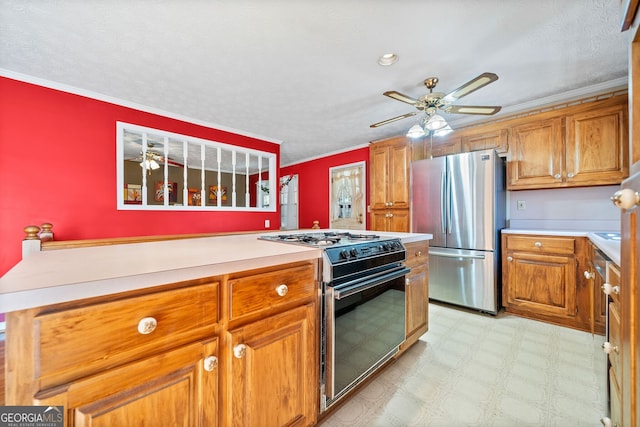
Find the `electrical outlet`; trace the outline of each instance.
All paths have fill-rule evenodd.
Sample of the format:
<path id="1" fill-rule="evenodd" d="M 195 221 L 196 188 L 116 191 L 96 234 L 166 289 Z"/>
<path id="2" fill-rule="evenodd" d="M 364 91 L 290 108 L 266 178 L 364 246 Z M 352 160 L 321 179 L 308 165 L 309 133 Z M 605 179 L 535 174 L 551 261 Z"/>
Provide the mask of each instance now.
<path id="1" fill-rule="evenodd" d="M 517 210 L 525 210 L 526 208 L 526 201 L 522 200 L 518 200 L 517 203 Z"/>
<path id="2" fill-rule="evenodd" d="M 266 219 L 264 223 L 265 224 L 265 228 L 269 228 L 270 226 L 270 220 L 268 219 Z"/>

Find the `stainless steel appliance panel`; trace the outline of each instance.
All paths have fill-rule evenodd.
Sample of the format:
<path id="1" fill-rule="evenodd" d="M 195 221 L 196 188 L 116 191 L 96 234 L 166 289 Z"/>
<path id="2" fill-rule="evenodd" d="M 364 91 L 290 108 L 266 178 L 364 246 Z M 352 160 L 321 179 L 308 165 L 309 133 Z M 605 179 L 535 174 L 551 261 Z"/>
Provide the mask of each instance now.
<path id="1" fill-rule="evenodd" d="M 446 166 L 446 157 L 439 157 L 432 159 L 421 160 L 412 163 L 412 219 L 413 229 L 432 234 L 433 238 L 429 243 L 433 246 L 446 246 L 445 232 L 446 228 L 445 220 L 446 216 L 445 206 Z"/>
<path id="2" fill-rule="evenodd" d="M 494 250 L 494 226 L 493 219 L 495 191 L 495 175 L 494 166 L 496 152 L 479 151 L 455 155 L 447 157 L 447 186 L 444 199 L 449 198 L 447 224 L 446 247 L 453 248 L 484 250 Z"/>
<path id="3" fill-rule="evenodd" d="M 429 296 L 433 299 L 488 312 L 493 314 L 497 313 L 496 277 L 495 268 L 496 260 L 494 252 L 441 248 L 429 248 Z"/>

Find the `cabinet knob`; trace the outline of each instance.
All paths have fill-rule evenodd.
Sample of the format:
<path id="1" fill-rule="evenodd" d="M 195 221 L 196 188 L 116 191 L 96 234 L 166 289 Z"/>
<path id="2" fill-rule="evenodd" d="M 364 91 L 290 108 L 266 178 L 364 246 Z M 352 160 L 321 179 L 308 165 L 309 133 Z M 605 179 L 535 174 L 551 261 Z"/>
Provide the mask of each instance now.
<path id="1" fill-rule="evenodd" d="M 608 417 L 604 417 L 600 419 L 601 424 L 605 427 L 613 427 L 613 425 L 611 419 Z"/>
<path id="2" fill-rule="evenodd" d="M 513 257 L 509 256 L 506 258 L 508 262 L 512 262 L 513 261 Z"/>
<path id="3" fill-rule="evenodd" d="M 288 286 L 285 284 L 280 284 L 280 285 L 276 287 L 276 292 L 279 296 L 284 297 L 288 292 Z"/>
<path id="4" fill-rule="evenodd" d="M 535 242 L 535 244 L 534 244 L 537 248 L 541 248 L 542 247 L 542 243 L 540 242 Z"/>
<path id="5" fill-rule="evenodd" d="M 584 277 L 587 279 L 593 279 L 595 277 L 595 273 L 588 271 L 584 271 Z"/>
<path id="6" fill-rule="evenodd" d="M 214 370 L 217 366 L 218 364 L 218 360 L 216 356 L 209 356 L 205 358 L 203 363 L 205 371 L 210 372 Z"/>
<path id="7" fill-rule="evenodd" d="M 615 192 L 611 199 L 616 207 L 623 209 L 631 209 L 640 203 L 640 193 L 632 191 L 634 190 L 627 188 Z"/>
<path id="8" fill-rule="evenodd" d="M 235 357 L 239 359 L 243 358 L 246 355 L 247 347 L 245 344 L 239 344 L 235 346 L 234 346 L 233 350 L 234 356 Z"/>
<path id="9" fill-rule="evenodd" d="M 607 295 L 615 294 L 619 294 L 621 288 L 617 285 L 613 286 L 612 285 L 608 283 L 604 283 L 601 287 L 602 291 Z"/>
<path id="10" fill-rule="evenodd" d="M 576 177 L 575 176 L 575 174 L 571 172 L 569 172 L 568 174 L 567 172 L 567 177 L 570 178 Z"/>
<path id="11" fill-rule="evenodd" d="M 552 177 L 554 177 L 554 179 L 560 179 L 561 177 L 561 175 L 560 174 L 556 174 Z"/>
<path id="12" fill-rule="evenodd" d="M 153 332 L 156 328 L 157 326 L 157 321 L 155 318 L 151 317 L 146 317 L 142 319 L 141 319 L 138 324 L 138 332 L 141 334 L 149 334 Z"/>
<path id="13" fill-rule="evenodd" d="M 613 352 L 618 353 L 618 346 L 614 346 L 609 342 L 605 342 L 602 344 L 602 348 L 604 352 L 604 353 L 609 354 L 613 351 Z"/>
<path id="14" fill-rule="evenodd" d="M 417 251 L 415 254 L 416 257 L 418 257 L 422 256 L 422 252 L 421 251 Z"/>

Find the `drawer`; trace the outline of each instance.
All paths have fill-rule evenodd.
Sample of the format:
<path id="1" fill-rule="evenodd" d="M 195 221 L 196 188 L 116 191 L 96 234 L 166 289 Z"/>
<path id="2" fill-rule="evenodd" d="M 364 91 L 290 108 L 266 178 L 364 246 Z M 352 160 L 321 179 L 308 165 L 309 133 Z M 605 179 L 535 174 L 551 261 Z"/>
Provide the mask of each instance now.
<path id="1" fill-rule="evenodd" d="M 127 298 L 83 307 L 39 315 L 34 318 L 36 367 L 43 386 L 50 386 L 71 380 L 151 354 L 160 352 L 212 334 L 218 319 L 218 301 L 219 283 L 215 282 L 136 297 Z M 157 323 L 154 329 L 148 326 L 153 320 Z"/>
<path id="2" fill-rule="evenodd" d="M 428 250 L 429 248 L 428 241 L 422 241 L 420 242 L 415 242 L 409 243 L 404 245 L 406 250 L 406 260 L 405 262 L 406 266 L 410 268 L 419 266 L 424 265 L 428 262 Z"/>
<path id="3" fill-rule="evenodd" d="M 564 254 L 573 254 L 575 250 L 575 238 L 563 237 L 535 236 L 506 235 L 506 249 L 515 251 L 538 252 Z"/>
<path id="4" fill-rule="evenodd" d="M 290 304 L 299 301 L 303 301 L 317 296 L 318 285 L 316 282 L 315 267 L 311 264 L 236 278 L 229 280 L 230 298 L 230 305 L 229 316 L 231 321 L 244 316 Z"/>
<path id="5" fill-rule="evenodd" d="M 611 346 L 611 350 L 608 355 L 611 366 L 611 370 L 615 375 L 619 385 L 621 384 L 621 380 L 620 376 L 622 367 L 621 364 L 621 338 L 620 315 L 615 303 L 609 303 L 609 342 Z"/>

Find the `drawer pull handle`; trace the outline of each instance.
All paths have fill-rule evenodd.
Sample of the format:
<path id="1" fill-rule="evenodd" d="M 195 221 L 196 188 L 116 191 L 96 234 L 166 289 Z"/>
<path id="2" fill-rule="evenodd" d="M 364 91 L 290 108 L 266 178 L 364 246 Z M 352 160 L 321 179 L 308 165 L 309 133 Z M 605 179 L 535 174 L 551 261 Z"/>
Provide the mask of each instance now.
<path id="1" fill-rule="evenodd" d="M 203 363 L 205 371 L 210 372 L 214 370 L 217 366 L 218 364 L 218 360 L 216 356 L 209 356 L 205 358 Z"/>
<path id="2" fill-rule="evenodd" d="M 620 287 L 618 285 L 612 286 L 612 285 L 608 283 L 604 283 L 601 287 L 602 291 L 607 295 L 611 295 L 612 293 L 617 295 L 620 291 Z"/>
<path id="3" fill-rule="evenodd" d="M 542 247 L 542 243 L 540 242 L 535 242 L 535 246 L 538 248 L 541 248 Z"/>
<path id="4" fill-rule="evenodd" d="M 513 257 L 509 256 L 506 258 L 508 262 L 512 262 L 513 261 Z"/>
<path id="5" fill-rule="evenodd" d="M 284 297 L 288 292 L 288 287 L 286 284 L 282 284 L 276 287 L 276 292 L 279 296 Z"/>
<path id="6" fill-rule="evenodd" d="M 588 271 L 584 271 L 584 277 L 587 279 L 593 279 L 595 277 L 595 273 Z"/>
<path id="7" fill-rule="evenodd" d="M 614 346 L 609 342 L 605 342 L 602 344 L 602 348 L 604 352 L 604 353 L 609 354 L 613 351 L 613 352 L 618 353 L 618 346 Z"/>
<path id="8" fill-rule="evenodd" d="M 138 324 L 138 332 L 145 335 L 151 333 L 156 329 L 157 325 L 157 321 L 155 318 L 151 317 L 146 317 L 142 319 L 141 319 Z"/>
<path id="9" fill-rule="evenodd" d="M 234 346 L 233 350 L 234 356 L 238 359 L 242 359 L 246 354 L 247 346 L 244 344 L 239 344 L 235 346 Z"/>
<path id="10" fill-rule="evenodd" d="M 636 192 L 629 188 L 625 188 L 616 192 L 611 198 L 615 206 L 622 209 L 631 209 L 640 204 L 640 193 Z"/>
<path id="11" fill-rule="evenodd" d="M 415 254 L 416 257 L 418 257 L 422 256 L 422 252 L 421 251 L 417 251 Z"/>

